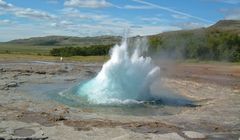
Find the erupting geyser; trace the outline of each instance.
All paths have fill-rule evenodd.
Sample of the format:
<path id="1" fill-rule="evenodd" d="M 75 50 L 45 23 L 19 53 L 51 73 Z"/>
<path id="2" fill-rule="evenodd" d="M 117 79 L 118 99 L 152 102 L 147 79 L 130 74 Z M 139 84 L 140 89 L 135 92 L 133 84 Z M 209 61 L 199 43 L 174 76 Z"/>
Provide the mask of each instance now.
<path id="1" fill-rule="evenodd" d="M 120 46 L 116 44 L 113 48 L 111 52 L 111 56 L 110 60 L 106 62 L 103 66 L 101 70 L 96 77 L 78 87 L 77 94 L 82 97 L 87 99 L 89 103 L 96 104 L 106 104 L 119 103 L 140 102 L 149 101 L 153 99 L 150 90 L 150 86 L 156 79 L 160 73 L 160 68 L 152 63 L 150 57 L 145 57 L 141 55 L 146 49 L 147 45 L 142 45 L 142 43 L 147 44 L 145 39 L 138 39 L 137 43 L 135 43 L 135 47 L 134 51 L 130 55 L 128 47 L 127 40 L 125 39 Z"/>

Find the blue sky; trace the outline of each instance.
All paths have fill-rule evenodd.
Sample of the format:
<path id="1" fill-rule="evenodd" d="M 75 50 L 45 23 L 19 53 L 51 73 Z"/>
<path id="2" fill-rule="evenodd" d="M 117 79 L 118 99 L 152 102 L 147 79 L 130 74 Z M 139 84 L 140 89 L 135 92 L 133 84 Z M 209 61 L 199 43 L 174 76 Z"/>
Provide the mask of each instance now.
<path id="1" fill-rule="evenodd" d="M 144 35 L 155 34 L 167 31 L 186 29 L 190 29 L 209 26 L 222 19 L 240 19 L 240 0 L 0 0 L 0 41 L 6 41 L 14 39 L 39 36 L 56 35 L 83 36 L 116 35 L 122 35 L 125 28 L 130 28 L 130 35 Z"/>

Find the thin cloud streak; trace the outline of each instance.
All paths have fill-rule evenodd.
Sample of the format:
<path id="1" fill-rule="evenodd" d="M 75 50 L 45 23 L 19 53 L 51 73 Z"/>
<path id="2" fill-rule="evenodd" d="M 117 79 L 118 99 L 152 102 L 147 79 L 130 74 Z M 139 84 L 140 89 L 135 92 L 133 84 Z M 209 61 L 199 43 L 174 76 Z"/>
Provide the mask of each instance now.
<path id="1" fill-rule="evenodd" d="M 139 9 L 152 9 L 152 7 L 150 6 L 145 6 L 147 5 L 141 6 L 130 5 L 126 5 L 122 8 L 129 9 L 134 9 L 132 10 Z"/>
<path id="2" fill-rule="evenodd" d="M 214 22 L 200 17 L 194 16 L 190 14 L 183 12 L 179 11 L 166 7 L 165 7 L 152 3 L 141 0 L 132 0 L 132 1 L 140 3 L 145 5 L 152 6 L 154 8 L 162 9 L 163 10 L 173 13 L 177 14 L 191 18 L 196 19 L 200 21 L 211 23 L 212 23 Z"/>

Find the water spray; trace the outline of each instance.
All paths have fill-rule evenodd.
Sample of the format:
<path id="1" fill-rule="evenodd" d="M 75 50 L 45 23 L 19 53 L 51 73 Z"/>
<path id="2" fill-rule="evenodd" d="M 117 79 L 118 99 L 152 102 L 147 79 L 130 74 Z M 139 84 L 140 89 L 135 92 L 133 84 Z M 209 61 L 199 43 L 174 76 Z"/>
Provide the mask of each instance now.
<path id="1" fill-rule="evenodd" d="M 130 54 L 127 42 L 127 38 L 125 38 L 120 45 L 116 45 L 112 48 L 110 56 L 110 60 L 107 61 L 103 66 L 101 70 L 96 77 L 83 84 L 79 86 L 77 90 L 77 94 L 83 98 L 87 99 L 89 103 L 96 104 L 108 104 L 117 103 L 142 102 L 152 100 L 153 97 L 151 93 L 150 88 L 151 84 L 155 81 L 160 74 L 160 68 L 152 63 L 151 57 L 145 57 L 142 55 L 145 50 L 146 52 L 147 46 L 147 38 L 141 38 L 137 39 L 133 53 Z"/>

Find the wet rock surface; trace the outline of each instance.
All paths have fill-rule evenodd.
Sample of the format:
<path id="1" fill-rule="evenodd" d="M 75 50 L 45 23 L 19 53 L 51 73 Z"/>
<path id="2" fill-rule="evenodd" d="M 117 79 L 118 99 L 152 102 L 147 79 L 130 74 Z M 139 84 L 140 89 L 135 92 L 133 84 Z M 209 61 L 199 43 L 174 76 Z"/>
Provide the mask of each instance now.
<path id="1" fill-rule="evenodd" d="M 169 115 L 144 115 L 138 116 L 132 115 L 106 114 L 97 112 L 93 109 L 89 109 L 78 107 L 76 108 L 68 106 L 56 101 L 42 98 L 43 95 L 41 91 L 47 91 L 47 86 L 41 86 L 35 90 L 30 87 L 36 85 L 44 85 L 59 84 L 61 88 L 64 84 L 66 87 L 72 86 L 82 80 L 88 79 L 94 76 L 101 68 L 101 64 L 71 63 L 39 63 L 35 62 L 21 63 L 0 63 L 0 70 L 0 140 L 4 139 L 25 140 L 30 139 L 34 140 L 49 139 L 129 139 L 157 139 L 170 140 L 177 139 L 228 139 L 237 140 L 240 136 L 240 120 L 239 116 L 240 108 L 240 98 L 239 85 L 231 86 L 213 83 L 203 82 L 195 78 L 174 77 L 174 74 L 168 77 L 169 73 L 158 82 L 154 84 L 157 88 L 163 86 L 173 90 L 180 95 L 196 101 L 196 106 L 183 106 L 181 110 Z M 176 107 L 167 106 L 166 109 L 175 111 Z M 28 87 L 34 94 L 26 93 Z M 175 101 L 173 98 L 169 101 Z"/>

